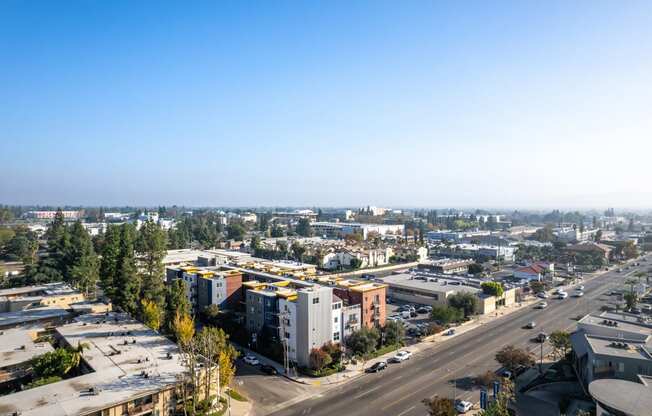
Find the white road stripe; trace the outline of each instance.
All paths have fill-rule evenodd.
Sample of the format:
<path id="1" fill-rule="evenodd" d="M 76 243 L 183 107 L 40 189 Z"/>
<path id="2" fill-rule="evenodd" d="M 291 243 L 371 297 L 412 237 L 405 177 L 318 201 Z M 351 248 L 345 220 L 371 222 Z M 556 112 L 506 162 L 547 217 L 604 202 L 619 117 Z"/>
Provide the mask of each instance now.
<path id="1" fill-rule="evenodd" d="M 358 399 L 363 396 L 372 392 L 382 387 L 382 385 L 380 385 L 368 390 L 356 396 L 353 397 L 357 399 Z"/>
<path id="2" fill-rule="evenodd" d="M 401 416 L 409 412 L 415 408 L 415 406 L 411 406 L 411 407 L 398 414 L 397 416 Z"/>

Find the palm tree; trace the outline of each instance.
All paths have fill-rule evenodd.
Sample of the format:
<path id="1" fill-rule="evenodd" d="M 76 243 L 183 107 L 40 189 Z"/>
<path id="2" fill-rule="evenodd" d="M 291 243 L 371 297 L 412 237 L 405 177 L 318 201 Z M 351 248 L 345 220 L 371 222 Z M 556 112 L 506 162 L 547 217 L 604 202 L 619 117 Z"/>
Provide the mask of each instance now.
<path id="1" fill-rule="evenodd" d="M 84 349 L 90 349 L 90 344 L 83 342 L 78 342 L 77 347 L 70 347 L 68 348 L 71 355 L 72 360 L 70 369 L 76 368 L 80 365 Z"/>

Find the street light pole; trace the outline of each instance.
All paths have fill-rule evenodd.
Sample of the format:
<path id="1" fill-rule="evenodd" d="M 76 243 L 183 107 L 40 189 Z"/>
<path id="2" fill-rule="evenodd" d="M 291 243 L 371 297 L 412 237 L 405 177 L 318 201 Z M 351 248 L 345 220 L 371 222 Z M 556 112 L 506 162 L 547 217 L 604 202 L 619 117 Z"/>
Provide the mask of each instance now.
<path id="1" fill-rule="evenodd" d="M 540 359 L 539 370 L 540 374 L 543 374 L 542 369 L 543 350 L 543 348 L 544 342 L 541 342 L 540 345 Z"/>

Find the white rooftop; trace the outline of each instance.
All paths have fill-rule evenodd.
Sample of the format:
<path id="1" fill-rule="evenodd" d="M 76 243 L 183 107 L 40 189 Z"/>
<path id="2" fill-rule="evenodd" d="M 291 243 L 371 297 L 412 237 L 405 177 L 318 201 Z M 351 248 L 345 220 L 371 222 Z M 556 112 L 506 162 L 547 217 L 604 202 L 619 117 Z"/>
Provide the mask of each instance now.
<path id="1" fill-rule="evenodd" d="M 84 352 L 84 360 L 93 372 L 47 385 L 0 397 L 0 414 L 9 414 L 19 411 L 22 416 L 63 416 L 84 415 L 131 400 L 134 397 L 156 392 L 166 387 L 176 384 L 178 377 L 185 371 L 180 362 L 177 345 L 140 323 L 123 314 L 109 313 L 111 314 L 84 315 L 77 318 L 76 322 L 56 328 L 58 332 L 68 344 L 76 346 L 79 342 L 88 343 L 91 348 Z M 94 395 L 88 390 L 92 388 L 100 392 Z M 149 375 L 146 379 L 141 372 L 145 372 Z M 166 358 L 170 352 L 172 359 Z"/>
<path id="2" fill-rule="evenodd" d="M 53 350 L 49 342 L 34 343 L 38 332 L 44 328 L 36 327 L 26 328 L 22 327 L 0 331 L 0 367 L 4 368 L 13 366 L 28 361 L 37 356 Z"/>

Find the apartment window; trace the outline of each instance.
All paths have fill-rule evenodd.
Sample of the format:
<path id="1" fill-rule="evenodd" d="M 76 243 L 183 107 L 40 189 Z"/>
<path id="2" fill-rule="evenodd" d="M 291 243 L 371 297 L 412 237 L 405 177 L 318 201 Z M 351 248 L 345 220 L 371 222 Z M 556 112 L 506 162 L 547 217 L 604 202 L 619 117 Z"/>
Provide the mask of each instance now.
<path id="1" fill-rule="evenodd" d="M 341 308 L 341 304 L 339 303 L 335 303 L 332 308 L 333 310 L 337 310 Z"/>
<path id="2" fill-rule="evenodd" d="M 317 296 L 315 299 L 314 297 L 312 302 L 313 304 L 317 304 L 319 303 L 319 299 Z"/>
<path id="3" fill-rule="evenodd" d="M 286 339 L 289 339 L 290 337 L 290 333 L 286 332 L 285 331 L 284 335 Z"/>
<path id="4" fill-rule="evenodd" d="M 625 371 L 624 367 L 624 363 L 622 362 L 618 362 L 617 365 L 617 372 L 623 373 Z"/>
<path id="5" fill-rule="evenodd" d="M 340 337 L 340 333 L 339 332 L 335 332 L 333 335 L 333 340 L 335 341 L 339 341 Z"/>
<path id="6" fill-rule="evenodd" d="M 334 318 L 334 323 L 338 323 L 338 318 L 336 315 Z"/>
<path id="7" fill-rule="evenodd" d="M 379 295 L 375 295 L 374 300 L 375 303 L 379 303 L 380 302 L 380 298 Z"/>

